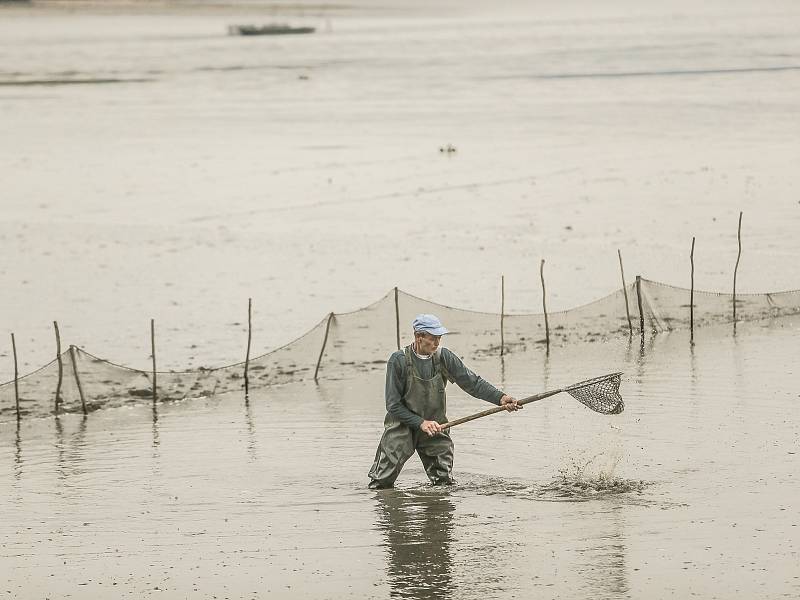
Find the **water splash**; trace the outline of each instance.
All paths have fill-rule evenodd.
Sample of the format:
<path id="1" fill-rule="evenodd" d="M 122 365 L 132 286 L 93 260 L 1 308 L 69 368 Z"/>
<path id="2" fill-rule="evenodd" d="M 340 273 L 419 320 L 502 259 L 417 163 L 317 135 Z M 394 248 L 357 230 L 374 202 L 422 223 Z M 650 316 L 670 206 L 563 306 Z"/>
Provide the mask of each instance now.
<path id="1" fill-rule="evenodd" d="M 587 459 L 570 457 L 570 465 L 559 470 L 559 475 L 546 485 L 540 486 L 536 493 L 541 496 L 567 500 L 586 500 L 594 498 L 622 494 L 641 494 L 649 484 L 642 480 L 622 478 L 614 474 L 622 455 L 618 452 L 601 452 Z"/>
<path id="2" fill-rule="evenodd" d="M 571 457 L 569 466 L 558 470 L 558 475 L 546 483 L 528 483 L 498 478 L 485 478 L 461 480 L 455 490 L 473 490 L 480 495 L 502 495 L 551 502 L 580 502 L 592 500 L 613 498 L 619 501 L 638 504 L 649 501 L 644 494 L 646 488 L 653 483 L 642 480 L 624 478 L 613 474 L 622 457 L 619 453 L 603 452 L 588 458 L 579 458 Z"/>

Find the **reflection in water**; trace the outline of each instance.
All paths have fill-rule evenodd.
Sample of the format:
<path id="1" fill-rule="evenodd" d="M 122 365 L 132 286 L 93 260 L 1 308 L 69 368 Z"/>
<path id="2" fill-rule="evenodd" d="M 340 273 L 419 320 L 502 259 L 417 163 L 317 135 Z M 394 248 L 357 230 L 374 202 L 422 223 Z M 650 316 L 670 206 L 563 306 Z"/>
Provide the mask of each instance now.
<path id="1" fill-rule="evenodd" d="M 744 348 L 742 339 L 735 335 L 732 339 L 732 363 L 733 367 L 732 372 L 736 387 L 741 390 L 747 390 L 752 377 L 750 369 L 747 368 L 747 360 L 745 354 L 746 342 Z M 738 410 L 742 409 L 746 405 L 749 394 L 745 393 L 735 394 L 735 400 L 732 405 Z"/>
<path id="2" fill-rule="evenodd" d="M 540 391 L 543 392 L 549 390 L 552 372 L 551 356 L 548 352 L 544 354 L 542 364 L 542 386 Z M 543 428 L 548 429 L 552 426 L 551 419 L 551 411 L 537 411 L 537 418 Z M 537 393 L 534 389 L 531 393 Z"/>
<path id="3" fill-rule="evenodd" d="M 438 491 L 423 493 L 406 492 L 392 489 L 377 492 L 378 526 L 385 536 L 388 562 L 386 571 L 393 598 L 412 598 L 416 600 L 451 598 L 451 568 L 452 562 L 451 549 L 454 505 L 447 496 Z"/>
<path id="4" fill-rule="evenodd" d="M 158 425 L 158 413 L 157 404 L 155 401 L 152 405 L 152 443 L 154 451 L 152 456 L 157 457 L 158 455 L 157 450 L 160 443 Z"/>
<path id="5" fill-rule="evenodd" d="M 158 406 L 157 402 L 152 402 L 152 455 L 151 472 L 153 476 L 157 476 L 160 472 L 161 457 L 160 452 L 160 440 L 159 423 Z"/>
<path id="6" fill-rule="evenodd" d="M 71 476 L 79 476 L 83 473 L 84 451 L 86 439 L 88 416 L 84 414 L 79 421 L 77 429 L 67 441 L 63 424 L 59 415 L 54 415 L 55 423 L 57 458 L 56 472 L 63 483 Z"/>
<path id="7" fill-rule="evenodd" d="M 656 340 L 656 336 L 652 334 L 649 338 L 649 342 L 646 346 L 644 336 L 642 336 L 638 351 L 636 358 L 636 367 L 637 383 L 641 385 L 644 381 L 645 377 L 645 368 L 648 359 L 648 355 L 653 353 Z"/>
<path id="8" fill-rule="evenodd" d="M 16 428 L 14 462 L 15 467 L 14 470 L 14 475 L 16 479 L 20 479 L 22 475 L 22 455 L 21 430 L 21 424 L 20 420 L 17 420 Z"/>
<path id="9" fill-rule="evenodd" d="M 632 362 L 633 336 L 629 336 L 627 344 L 625 345 L 625 349 L 624 360 L 625 364 L 631 364 Z"/>
<path id="10" fill-rule="evenodd" d="M 249 457 L 252 462 L 257 462 L 258 458 L 256 443 L 256 432 L 249 400 L 249 399 L 246 395 L 244 404 L 245 408 L 245 418 L 248 435 L 247 452 Z"/>
<path id="11" fill-rule="evenodd" d="M 688 414 L 692 423 L 698 423 L 702 419 L 701 412 L 701 406 L 698 393 L 698 371 L 697 358 L 695 348 L 695 343 L 693 340 L 689 346 L 689 410 Z"/>
<path id="12" fill-rule="evenodd" d="M 64 458 L 65 452 L 64 431 L 63 424 L 59 415 L 60 414 L 55 414 L 54 418 L 55 432 L 55 445 L 57 458 L 56 459 L 56 470 L 60 479 L 64 479 Z"/>
<path id="13" fill-rule="evenodd" d="M 629 592 L 629 585 L 626 575 L 626 550 L 624 534 L 624 518 L 619 507 L 604 515 L 598 515 L 598 521 L 592 525 L 603 528 L 608 527 L 608 531 L 594 531 L 588 547 L 579 550 L 585 561 L 585 565 L 581 565 L 578 570 L 586 581 L 587 587 L 591 589 L 590 597 L 614 599 L 627 596 Z M 608 521 L 603 517 L 608 516 Z"/>
<path id="14" fill-rule="evenodd" d="M 340 384 L 332 386 L 328 385 L 323 380 L 308 390 L 309 394 L 315 393 L 316 397 L 310 396 L 308 401 L 316 401 L 325 414 L 330 420 L 341 420 L 344 414 L 342 401 L 343 393 Z M 360 393 L 359 389 L 356 393 Z"/>
<path id="15" fill-rule="evenodd" d="M 550 360 L 550 355 L 549 351 L 545 353 L 542 365 L 543 369 L 543 390 L 550 390 L 550 380 L 552 372 L 552 368 Z"/>

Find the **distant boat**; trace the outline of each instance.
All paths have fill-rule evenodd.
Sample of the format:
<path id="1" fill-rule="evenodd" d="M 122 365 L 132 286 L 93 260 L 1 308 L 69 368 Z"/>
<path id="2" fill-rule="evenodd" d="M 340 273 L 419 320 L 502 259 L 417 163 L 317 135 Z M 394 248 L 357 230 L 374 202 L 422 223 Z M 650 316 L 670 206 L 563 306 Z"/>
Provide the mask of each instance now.
<path id="1" fill-rule="evenodd" d="M 263 26 L 247 25 L 229 25 L 228 30 L 230 35 L 254 36 L 259 35 L 276 35 L 299 34 L 309 34 L 315 31 L 315 27 L 293 27 L 286 24 L 272 24 Z"/>

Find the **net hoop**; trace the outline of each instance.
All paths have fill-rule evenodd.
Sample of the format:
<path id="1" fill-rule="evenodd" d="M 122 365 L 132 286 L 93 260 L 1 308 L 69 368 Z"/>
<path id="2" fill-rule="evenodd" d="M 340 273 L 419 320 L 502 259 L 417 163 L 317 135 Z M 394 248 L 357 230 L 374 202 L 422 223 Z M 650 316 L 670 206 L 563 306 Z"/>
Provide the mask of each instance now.
<path id="1" fill-rule="evenodd" d="M 590 379 L 572 385 L 562 390 L 568 393 L 574 398 L 595 412 L 608 415 L 620 414 L 624 409 L 624 402 L 619 392 L 621 381 L 622 372 L 617 372 Z"/>

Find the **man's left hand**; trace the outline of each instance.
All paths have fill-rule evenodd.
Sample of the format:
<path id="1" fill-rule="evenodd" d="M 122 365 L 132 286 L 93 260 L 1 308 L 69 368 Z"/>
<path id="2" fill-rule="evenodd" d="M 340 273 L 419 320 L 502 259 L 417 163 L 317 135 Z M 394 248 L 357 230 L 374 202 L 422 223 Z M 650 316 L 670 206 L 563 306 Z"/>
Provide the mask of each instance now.
<path id="1" fill-rule="evenodd" d="M 500 401 L 500 406 L 506 409 L 506 411 L 511 412 L 519 410 L 524 408 L 524 406 L 519 404 L 517 399 L 507 395 L 504 395 Z"/>

